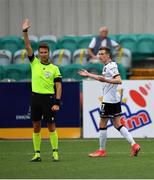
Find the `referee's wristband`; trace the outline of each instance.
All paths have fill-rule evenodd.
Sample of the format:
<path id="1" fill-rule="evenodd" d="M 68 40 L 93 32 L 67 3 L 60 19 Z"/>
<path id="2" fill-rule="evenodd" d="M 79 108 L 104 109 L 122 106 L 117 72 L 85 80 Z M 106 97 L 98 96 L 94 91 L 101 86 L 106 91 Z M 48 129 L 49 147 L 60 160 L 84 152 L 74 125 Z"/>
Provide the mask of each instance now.
<path id="1" fill-rule="evenodd" d="M 28 32 L 28 29 L 24 29 L 23 32 Z"/>
<path id="2" fill-rule="evenodd" d="M 56 105 L 60 106 L 61 104 L 61 100 L 60 99 L 56 99 L 55 101 L 55 105 Z"/>

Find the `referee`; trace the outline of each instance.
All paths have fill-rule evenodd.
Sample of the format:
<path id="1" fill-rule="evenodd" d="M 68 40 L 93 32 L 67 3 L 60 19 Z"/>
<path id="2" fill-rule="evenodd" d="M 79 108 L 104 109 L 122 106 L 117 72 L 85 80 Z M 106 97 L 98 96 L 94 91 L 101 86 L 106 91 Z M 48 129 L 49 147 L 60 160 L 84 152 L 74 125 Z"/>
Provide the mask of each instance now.
<path id="1" fill-rule="evenodd" d="M 22 27 L 24 40 L 30 63 L 32 74 L 32 92 L 31 113 L 31 117 L 33 125 L 33 136 L 32 136 L 35 154 L 34 155 L 30 162 L 41 162 L 40 150 L 41 142 L 41 122 L 42 116 L 47 125 L 50 135 L 50 141 L 52 148 L 52 155 L 53 161 L 57 161 L 59 160 L 58 153 L 58 136 L 56 131 L 55 118 L 55 112 L 59 110 L 60 106 L 61 97 L 62 89 L 62 78 L 58 67 L 48 62 L 49 56 L 50 51 L 48 45 L 44 44 L 40 45 L 38 50 L 39 60 L 36 56 L 35 58 L 29 39 L 28 34 L 28 30 L 30 27 L 28 18 L 23 21 Z"/>

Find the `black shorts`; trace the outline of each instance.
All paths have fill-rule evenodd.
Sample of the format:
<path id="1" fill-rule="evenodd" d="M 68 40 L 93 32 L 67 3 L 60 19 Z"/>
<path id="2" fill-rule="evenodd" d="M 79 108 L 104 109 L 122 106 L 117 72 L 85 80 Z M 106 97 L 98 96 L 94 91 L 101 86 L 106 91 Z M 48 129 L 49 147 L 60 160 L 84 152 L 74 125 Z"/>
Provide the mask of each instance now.
<path id="1" fill-rule="evenodd" d="M 42 117 L 45 122 L 47 122 L 54 123 L 55 121 L 55 112 L 51 110 L 51 108 L 54 104 L 55 100 L 54 95 L 50 94 L 44 94 L 32 93 L 31 106 L 31 117 L 32 121 L 41 121 L 42 119 Z"/>
<path id="2" fill-rule="evenodd" d="M 113 103 L 115 104 L 109 103 L 102 103 L 100 115 L 101 118 L 112 118 L 118 116 L 120 116 L 122 114 L 121 107 L 121 103 L 119 102 L 117 103 Z"/>

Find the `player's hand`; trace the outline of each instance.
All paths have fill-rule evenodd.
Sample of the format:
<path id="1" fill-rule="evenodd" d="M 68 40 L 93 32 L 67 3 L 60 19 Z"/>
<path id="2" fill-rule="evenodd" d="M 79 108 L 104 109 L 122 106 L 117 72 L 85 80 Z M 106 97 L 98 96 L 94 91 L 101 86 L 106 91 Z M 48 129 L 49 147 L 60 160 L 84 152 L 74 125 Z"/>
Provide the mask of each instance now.
<path id="1" fill-rule="evenodd" d="M 83 69 L 79 71 L 78 70 L 78 74 L 82 76 L 86 77 L 90 74 L 89 73 L 87 70 Z"/>
<path id="2" fill-rule="evenodd" d="M 53 111 L 58 111 L 59 110 L 59 106 L 57 105 L 53 105 L 51 109 Z"/>
<path id="3" fill-rule="evenodd" d="M 106 82 L 106 79 L 102 76 L 98 76 L 98 80 L 102 82 Z"/>
<path id="4" fill-rule="evenodd" d="M 27 17 L 23 22 L 22 27 L 23 32 L 24 31 L 29 29 L 30 27 L 29 21 Z"/>

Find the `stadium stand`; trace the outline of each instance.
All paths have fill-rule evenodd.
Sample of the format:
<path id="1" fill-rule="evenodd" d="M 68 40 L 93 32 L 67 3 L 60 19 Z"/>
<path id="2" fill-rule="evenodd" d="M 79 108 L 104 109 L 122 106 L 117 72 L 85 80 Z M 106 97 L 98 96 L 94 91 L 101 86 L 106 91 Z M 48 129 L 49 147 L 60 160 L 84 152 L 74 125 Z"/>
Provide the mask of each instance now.
<path id="1" fill-rule="evenodd" d="M 5 50 L 0 50 L 0 65 L 8 65 L 12 63 L 12 54 L 9 50 L 3 49 Z"/>
<path id="2" fill-rule="evenodd" d="M 60 66 L 60 70 L 63 78 L 65 80 L 73 81 L 77 80 L 79 81 L 83 79 L 78 73 L 78 71 L 84 68 L 84 66 L 80 64 L 69 64 L 71 65 L 64 66 Z"/>
<path id="3" fill-rule="evenodd" d="M 81 48 L 87 49 L 88 48 L 91 41 L 94 36 L 95 35 L 82 35 L 84 36 L 79 36 L 77 39 L 78 49 L 83 49 Z"/>
<path id="4" fill-rule="evenodd" d="M 78 50 L 77 37 L 76 36 L 64 36 L 58 40 L 57 49 L 68 49 L 71 53 L 72 55 L 77 48 Z"/>
<path id="5" fill-rule="evenodd" d="M 20 50 L 19 50 L 14 53 L 13 58 L 13 64 L 25 64 L 29 63 L 29 61 L 26 50 L 24 49 Z"/>
<path id="6" fill-rule="evenodd" d="M 150 79 L 154 80 L 154 68 L 133 68 L 132 71 L 132 73 L 130 77 L 128 78 L 131 80 L 150 80 Z"/>
<path id="7" fill-rule="evenodd" d="M 137 45 L 137 50 L 138 58 L 141 59 L 145 59 L 149 57 L 153 57 L 154 55 L 154 35 L 152 34 L 140 34 L 139 36 L 138 34 Z"/>
<path id="8" fill-rule="evenodd" d="M 0 47 L 0 49 L 3 49 L 11 51 L 12 54 L 18 50 L 23 48 L 23 42 L 22 38 L 14 35 L 8 35 L 10 36 L 5 36 L 1 38 Z"/>
<path id="9" fill-rule="evenodd" d="M 42 35 L 39 39 L 37 36 L 31 35 L 29 36 L 31 41 L 32 47 L 36 55 L 39 53 L 37 51 L 39 43 L 47 43 L 53 51 L 50 55 L 51 62 L 61 67 L 63 71 L 68 73 L 66 74 L 64 73 L 67 78 L 74 76 L 70 72 L 70 75 L 68 69 L 72 68 L 71 72 L 76 72 L 79 67 L 81 68 L 80 64 L 84 68 L 88 65 L 94 67 L 89 69 L 95 71 L 99 70 L 95 67 L 95 64 L 91 65 L 91 63 L 87 60 L 88 58 L 87 49 L 91 40 L 95 35 L 88 34 L 86 35 L 76 36 L 72 35 L 64 36 L 57 39 L 56 36 L 50 35 Z M 130 78 L 136 78 L 133 74 L 134 68 L 150 68 L 154 67 L 153 63 L 154 59 L 154 34 L 109 34 L 109 37 L 118 42 L 124 48 L 118 55 L 116 51 L 113 54 L 114 60 L 118 63 L 118 67 L 122 65 L 121 69 L 126 69 L 123 71 L 126 71 Z M 17 65 L 22 64 L 20 65 L 30 63 L 25 53 L 23 39 L 20 37 L 13 35 L 9 35 L 0 38 L 0 66 L 8 66 L 11 64 Z M 2 72 L 1 71 L 1 79 L 6 79 L 10 77 Z M 127 49 L 132 52 L 126 53 Z M 150 76 L 146 77 L 149 78 Z"/>
<path id="10" fill-rule="evenodd" d="M 31 78 L 31 74 L 30 65 L 28 64 L 11 64 L 13 65 L 3 66 L 2 72 L 3 76 L 3 79 L 13 79 L 17 81 L 18 81 L 22 79 L 29 79 Z"/>
<path id="11" fill-rule="evenodd" d="M 52 53 L 55 49 L 56 51 L 57 41 L 57 37 L 53 35 L 42 35 L 39 39 L 39 44 L 46 43 L 49 47 Z"/>
<path id="12" fill-rule="evenodd" d="M 115 34 L 109 34 L 108 37 L 113 40 L 117 42 L 118 44 L 119 42 L 119 36 L 121 35 Z"/>
<path id="13" fill-rule="evenodd" d="M 38 51 L 39 42 L 38 37 L 34 35 L 29 35 L 30 42 L 33 50 L 35 52 L 37 49 Z"/>
<path id="14" fill-rule="evenodd" d="M 71 52 L 67 49 L 58 49 L 54 51 L 52 57 L 53 64 L 55 64 L 59 66 L 65 66 L 71 64 Z"/>
<path id="15" fill-rule="evenodd" d="M 132 54 L 132 60 L 136 60 L 138 56 L 137 55 L 137 39 L 138 35 L 136 34 L 120 34 L 118 39 L 119 43 L 122 47 L 130 50 Z"/>
<path id="16" fill-rule="evenodd" d="M 75 64 L 80 64 L 84 65 L 88 63 L 88 49 L 79 49 L 75 50 L 75 52 L 73 54 L 73 59 L 72 57 L 73 61 L 72 63 Z"/>
<path id="17" fill-rule="evenodd" d="M 0 80 L 4 79 L 5 78 L 4 73 L 3 67 L 4 66 L 0 65 Z"/>
<path id="18" fill-rule="evenodd" d="M 7 79 L 2 79 L 0 82 L 4 82 L 8 83 L 13 82 L 17 82 L 15 81 L 17 80 L 13 79 L 5 78 Z"/>
<path id="19" fill-rule="evenodd" d="M 121 48 L 119 52 L 115 51 L 113 51 L 113 58 L 118 64 L 122 64 L 125 69 L 126 67 L 126 70 L 129 70 L 132 66 L 132 56 L 131 51 L 125 48 Z"/>
<path id="20" fill-rule="evenodd" d="M 121 34 L 120 36 L 119 34 L 118 40 L 120 44 L 123 48 L 125 48 L 129 49 L 132 53 L 136 53 L 137 49 L 137 35 L 135 34 Z"/>

